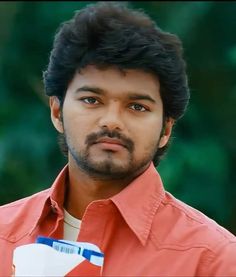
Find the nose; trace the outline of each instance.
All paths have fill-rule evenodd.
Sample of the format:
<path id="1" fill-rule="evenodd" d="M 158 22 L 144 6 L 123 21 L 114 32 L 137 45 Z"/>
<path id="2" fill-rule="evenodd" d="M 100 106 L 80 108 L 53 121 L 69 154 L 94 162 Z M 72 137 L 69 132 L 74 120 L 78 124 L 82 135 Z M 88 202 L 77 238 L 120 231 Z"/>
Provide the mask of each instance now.
<path id="1" fill-rule="evenodd" d="M 112 131 L 113 130 L 119 130 L 119 131 L 123 130 L 124 126 L 122 118 L 122 111 L 121 111 L 119 103 L 115 102 L 111 104 L 107 106 L 107 107 L 104 111 L 99 120 L 99 127 L 104 128 L 106 128 Z"/>

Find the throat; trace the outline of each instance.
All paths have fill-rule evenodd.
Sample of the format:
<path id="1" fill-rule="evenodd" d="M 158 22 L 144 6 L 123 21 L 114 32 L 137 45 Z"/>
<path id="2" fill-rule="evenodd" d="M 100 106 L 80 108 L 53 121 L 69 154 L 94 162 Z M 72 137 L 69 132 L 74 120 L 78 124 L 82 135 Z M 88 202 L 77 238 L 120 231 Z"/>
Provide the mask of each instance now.
<path id="1" fill-rule="evenodd" d="M 69 169 L 66 187 L 67 188 L 65 198 L 64 206 L 67 211 L 73 216 L 79 219 L 81 219 L 87 207 L 90 203 L 94 201 L 108 199 L 117 194 L 131 183 L 138 175 L 142 174 L 146 169 L 148 165 L 140 168 L 140 170 L 135 171 L 131 174 L 127 174 L 122 178 L 118 179 L 112 178 L 103 179 L 99 177 L 92 176 L 80 168 L 77 163 L 73 160 L 75 162 L 69 162 Z"/>
<path id="2" fill-rule="evenodd" d="M 69 171 L 69 177 L 67 181 L 66 188 L 67 188 L 65 197 L 64 206 L 68 213 L 74 217 L 78 219 L 82 219 L 84 213 L 87 207 L 90 203 L 94 201 L 108 199 L 115 195 L 125 188 L 130 182 L 130 180 L 101 180 L 97 178 L 93 178 L 89 177 L 83 173 L 78 174 L 78 170 L 76 175 Z"/>

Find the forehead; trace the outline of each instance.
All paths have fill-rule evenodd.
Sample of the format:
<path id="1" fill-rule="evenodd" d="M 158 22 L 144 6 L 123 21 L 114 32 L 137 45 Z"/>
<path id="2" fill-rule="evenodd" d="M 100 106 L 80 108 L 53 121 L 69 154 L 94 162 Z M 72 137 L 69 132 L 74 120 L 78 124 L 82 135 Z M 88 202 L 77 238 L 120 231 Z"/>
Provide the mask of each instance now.
<path id="1" fill-rule="evenodd" d="M 152 74 L 141 70 L 133 69 L 123 69 L 121 70 L 116 67 L 108 67 L 101 69 L 96 67 L 92 65 L 88 65 L 75 74 L 70 84 L 69 85 L 68 90 L 72 91 L 76 90 L 80 87 L 88 85 L 91 86 L 98 87 L 106 92 L 110 94 L 114 93 L 117 95 L 124 95 L 129 92 L 136 93 L 145 93 L 158 99 L 160 98 L 160 84 L 158 78 Z"/>

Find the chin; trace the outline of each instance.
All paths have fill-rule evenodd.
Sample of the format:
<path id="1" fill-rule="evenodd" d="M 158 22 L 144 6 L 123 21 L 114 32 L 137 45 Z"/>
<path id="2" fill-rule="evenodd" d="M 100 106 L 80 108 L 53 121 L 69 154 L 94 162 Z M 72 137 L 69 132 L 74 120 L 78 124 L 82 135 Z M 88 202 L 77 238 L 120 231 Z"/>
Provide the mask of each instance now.
<path id="1" fill-rule="evenodd" d="M 106 161 L 101 161 L 99 162 L 93 163 L 93 165 L 91 164 L 94 168 L 101 172 L 114 174 L 119 173 L 121 173 L 129 171 L 129 169 L 130 165 L 122 163 L 123 162 Z"/>
<path id="2" fill-rule="evenodd" d="M 130 164 L 125 164 L 121 162 L 108 161 L 104 161 L 100 160 L 101 161 L 87 161 L 87 163 L 82 165 L 82 168 L 89 174 L 93 176 L 102 178 L 103 179 L 112 179 L 110 178 L 116 179 L 120 179 L 126 177 L 131 173 L 130 170 Z"/>

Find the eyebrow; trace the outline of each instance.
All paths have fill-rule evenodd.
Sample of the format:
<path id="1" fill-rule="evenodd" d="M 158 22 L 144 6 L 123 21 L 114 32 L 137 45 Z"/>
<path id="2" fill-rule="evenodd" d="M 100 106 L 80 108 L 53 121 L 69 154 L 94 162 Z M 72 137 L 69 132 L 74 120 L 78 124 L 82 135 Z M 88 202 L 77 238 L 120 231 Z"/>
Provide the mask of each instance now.
<path id="1" fill-rule="evenodd" d="M 98 94 L 100 95 L 105 94 L 105 90 L 102 89 L 98 87 L 90 86 L 85 85 L 75 90 L 77 91 L 74 92 L 88 92 L 88 91 L 93 93 Z M 157 103 L 156 102 L 152 97 L 147 94 L 141 94 L 130 92 L 128 92 L 129 96 L 127 97 L 131 100 L 147 100 L 153 103 Z"/>
<path id="2" fill-rule="evenodd" d="M 77 91 L 74 92 L 89 92 L 87 91 L 92 92 L 98 94 L 104 94 L 105 92 L 104 90 L 98 87 L 83 86 L 81 87 L 75 90 Z"/>
<path id="3" fill-rule="evenodd" d="M 156 103 L 156 101 L 150 96 L 146 94 L 139 94 L 131 93 L 133 94 L 129 96 L 129 99 L 132 100 L 147 100 L 153 103 Z"/>

